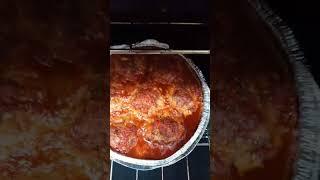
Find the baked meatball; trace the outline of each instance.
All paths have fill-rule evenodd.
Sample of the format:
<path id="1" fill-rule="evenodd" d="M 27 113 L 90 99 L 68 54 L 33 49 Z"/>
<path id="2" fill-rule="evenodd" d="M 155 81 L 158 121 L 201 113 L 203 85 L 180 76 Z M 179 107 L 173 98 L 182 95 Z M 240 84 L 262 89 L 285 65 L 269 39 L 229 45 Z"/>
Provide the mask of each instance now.
<path id="1" fill-rule="evenodd" d="M 155 87 L 154 88 L 150 87 L 151 88 L 147 87 L 143 88 L 140 88 L 134 96 L 133 99 L 132 104 L 133 108 L 141 113 L 148 114 L 150 111 L 150 113 L 156 108 L 161 110 L 164 105 L 164 100 L 159 89 Z"/>
<path id="2" fill-rule="evenodd" d="M 137 134 L 137 128 L 135 125 L 127 124 L 129 125 L 121 124 L 112 124 L 110 128 L 110 147 L 122 153 L 127 153 L 136 145 L 138 141 Z"/>
<path id="3" fill-rule="evenodd" d="M 135 82 L 140 80 L 145 75 L 147 68 L 145 65 L 145 59 L 143 58 L 132 58 L 134 59 L 127 57 L 123 56 L 121 57 L 115 61 L 111 61 L 111 82 Z"/>
<path id="4" fill-rule="evenodd" d="M 194 108 L 197 107 L 200 105 L 200 99 L 201 95 L 200 91 L 195 91 L 192 86 L 183 88 L 183 86 L 177 86 L 174 91 L 172 95 L 171 101 L 172 105 L 176 107 L 184 116 L 188 116 L 195 112 L 198 108 Z"/>
<path id="5" fill-rule="evenodd" d="M 146 141 L 160 145 L 166 145 L 171 146 L 176 144 L 182 141 L 184 137 L 186 132 L 185 133 L 186 130 L 183 125 L 172 119 L 168 118 L 164 118 L 157 120 L 152 123 L 147 125 L 144 128 L 143 132 L 143 136 Z"/>

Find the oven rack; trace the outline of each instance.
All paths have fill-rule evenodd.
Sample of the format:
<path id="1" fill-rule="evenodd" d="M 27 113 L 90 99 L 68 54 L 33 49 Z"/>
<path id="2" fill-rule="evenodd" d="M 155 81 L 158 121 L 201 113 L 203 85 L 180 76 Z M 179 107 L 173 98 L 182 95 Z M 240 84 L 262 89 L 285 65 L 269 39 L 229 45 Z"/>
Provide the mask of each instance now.
<path id="1" fill-rule="evenodd" d="M 112 50 L 111 48 L 110 53 L 111 54 L 181 54 L 198 55 L 202 54 L 204 55 L 208 55 L 210 54 L 210 50 L 147 50 L 129 49 L 131 50 L 125 49 L 121 50 L 123 49 Z"/>
<path id="2" fill-rule="evenodd" d="M 111 21 L 111 45 L 118 45 L 123 43 L 128 44 L 134 44 L 143 41 L 147 39 L 155 39 L 163 43 L 169 44 L 171 49 L 175 51 L 164 51 L 160 53 L 168 53 L 193 54 L 210 54 L 209 40 L 205 34 L 209 34 L 209 26 L 207 22 L 193 21 L 194 22 L 180 21 L 172 21 L 164 22 L 148 21 L 144 22 L 132 20 L 128 21 Z M 111 50 L 110 53 L 118 53 L 115 51 Z"/>
<path id="3" fill-rule="evenodd" d="M 135 24 L 146 25 L 181 25 L 194 26 L 198 26 L 207 25 L 206 23 L 200 22 L 135 22 L 131 21 L 133 22 L 126 21 L 128 22 L 122 21 L 113 21 L 109 23 L 112 25 L 128 25 L 132 24 L 131 25 Z"/>

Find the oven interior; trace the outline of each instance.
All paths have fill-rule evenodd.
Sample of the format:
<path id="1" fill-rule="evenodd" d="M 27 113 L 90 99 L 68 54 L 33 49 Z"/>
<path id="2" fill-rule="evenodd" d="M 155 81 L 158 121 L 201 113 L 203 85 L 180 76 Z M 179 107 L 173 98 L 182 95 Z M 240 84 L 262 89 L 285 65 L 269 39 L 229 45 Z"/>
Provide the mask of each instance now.
<path id="1" fill-rule="evenodd" d="M 111 18 L 110 33 L 110 45 L 129 44 L 133 44 L 148 39 L 155 39 L 161 42 L 169 44 L 171 50 L 178 50 L 193 61 L 203 73 L 208 85 L 210 84 L 210 63 L 208 13 L 208 2 L 204 0 L 200 0 L 196 2 L 188 0 L 184 1 L 170 1 L 124 0 L 110 1 Z M 185 158 L 170 166 L 147 171 L 142 171 L 128 168 L 115 162 L 111 162 L 110 176 L 110 180 L 174 180 L 178 179 L 185 180 L 202 180 L 209 179 L 209 168 L 210 164 L 209 155 L 210 141 L 207 129 L 204 135 L 194 150 Z"/>

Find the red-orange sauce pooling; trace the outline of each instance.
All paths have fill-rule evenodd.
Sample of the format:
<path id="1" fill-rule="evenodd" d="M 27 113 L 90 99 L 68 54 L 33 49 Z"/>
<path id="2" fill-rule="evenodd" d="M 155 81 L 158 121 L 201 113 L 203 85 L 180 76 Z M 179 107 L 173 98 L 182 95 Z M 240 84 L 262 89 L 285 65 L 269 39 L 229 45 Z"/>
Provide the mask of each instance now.
<path id="1" fill-rule="evenodd" d="M 202 110 L 202 90 L 198 79 L 182 57 L 178 55 L 111 55 L 110 102 L 110 143 L 112 150 L 130 157 L 145 159 L 162 159 L 168 157 L 173 154 L 187 142 L 194 133 L 199 123 Z"/>

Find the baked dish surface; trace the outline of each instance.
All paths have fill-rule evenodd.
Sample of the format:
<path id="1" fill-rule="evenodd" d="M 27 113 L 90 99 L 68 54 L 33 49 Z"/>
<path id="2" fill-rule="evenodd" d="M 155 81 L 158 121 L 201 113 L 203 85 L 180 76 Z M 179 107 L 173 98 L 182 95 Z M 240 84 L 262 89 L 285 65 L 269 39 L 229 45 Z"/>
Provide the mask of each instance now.
<path id="1" fill-rule="evenodd" d="M 111 149 L 121 154 L 131 157 L 142 159 L 162 159 L 170 156 L 186 143 L 194 133 L 199 123 L 202 110 L 202 92 L 200 83 L 192 69 L 188 65 L 183 57 L 178 55 L 136 55 L 111 55 L 110 100 L 110 143 Z"/>

